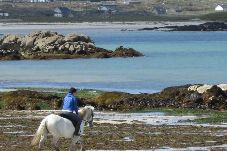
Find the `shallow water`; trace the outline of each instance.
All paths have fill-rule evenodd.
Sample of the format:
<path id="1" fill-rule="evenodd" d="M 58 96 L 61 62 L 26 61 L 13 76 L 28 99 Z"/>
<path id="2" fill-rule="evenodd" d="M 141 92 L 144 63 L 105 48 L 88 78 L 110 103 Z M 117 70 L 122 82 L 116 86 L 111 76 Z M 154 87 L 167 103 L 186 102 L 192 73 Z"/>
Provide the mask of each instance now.
<path id="1" fill-rule="evenodd" d="M 34 30 L 49 29 L 65 34 L 75 32 L 83 33 L 89 35 L 95 42 L 97 46 L 103 47 L 109 49 L 113 49 L 121 45 L 128 47 L 132 47 L 144 53 L 146 57 L 134 58 L 91 59 L 54 60 L 40 61 L 0 61 L 0 88 L 15 87 L 64 87 L 75 86 L 81 88 L 89 88 L 124 91 L 133 93 L 146 92 L 156 92 L 168 86 L 179 85 L 191 83 L 227 83 L 227 59 L 227 41 L 227 36 L 226 32 L 163 32 L 141 31 L 122 31 L 118 28 L 79 28 L 75 26 L 64 26 L 59 25 L 55 27 L 48 25 L 31 26 L 22 25 L 18 26 L 11 26 L 0 29 L 0 33 L 7 33 L 26 34 Z"/>

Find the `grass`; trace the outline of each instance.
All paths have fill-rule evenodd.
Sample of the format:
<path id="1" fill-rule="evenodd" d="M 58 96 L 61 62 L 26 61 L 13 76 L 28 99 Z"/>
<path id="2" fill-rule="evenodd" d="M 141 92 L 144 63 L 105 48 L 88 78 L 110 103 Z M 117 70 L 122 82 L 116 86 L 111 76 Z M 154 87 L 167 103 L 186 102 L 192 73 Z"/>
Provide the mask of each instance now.
<path id="1" fill-rule="evenodd" d="M 120 98 L 121 98 L 124 93 L 118 92 L 107 92 L 103 93 L 104 94 L 98 96 L 95 98 L 95 102 L 99 105 L 105 105 L 107 106 L 113 104 L 114 102 Z"/>
<path id="2" fill-rule="evenodd" d="M 81 89 L 77 92 L 77 96 L 80 98 L 90 99 L 93 98 L 97 97 L 104 93 L 105 92 L 100 90 L 86 89 Z"/>
<path id="3" fill-rule="evenodd" d="M 0 100 L 0 109 L 4 109 L 6 105 L 6 102 L 2 100 Z"/>
<path id="4" fill-rule="evenodd" d="M 36 109 L 43 110 L 50 110 L 52 108 L 47 104 L 49 103 L 41 102 L 36 104 Z"/>
<path id="5" fill-rule="evenodd" d="M 227 21 L 227 12 L 219 12 L 215 13 L 212 13 L 200 16 L 199 18 L 202 20 L 218 21 Z"/>
<path id="6" fill-rule="evenodd" d="M 21 90 L 28 90 L 42 92 L 52 92 L 59 96 L 63 97 L 68 91 L 68 89 L 62 88 L 38 88 L 26 87 L 22 87 L 24 88 L 18 87 L 20 88 L 16 88 L 14 89 Z M 82 98 L 89 99 L 94 98 L 104 93 L 104 91 L 91 89 L 79 89 L 76 95 L 77 97 Z"/>

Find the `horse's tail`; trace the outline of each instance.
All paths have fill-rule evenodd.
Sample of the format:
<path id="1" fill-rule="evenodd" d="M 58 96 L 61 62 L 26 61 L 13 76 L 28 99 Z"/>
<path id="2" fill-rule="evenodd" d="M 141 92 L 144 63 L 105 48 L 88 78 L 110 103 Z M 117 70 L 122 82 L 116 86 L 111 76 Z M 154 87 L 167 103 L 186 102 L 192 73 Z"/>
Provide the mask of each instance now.
<path id="1" fill-rule="evenodd" d="M 41 122 L 41 123 L 34 136 L 32 140 L 31 145 L 34 146 L 38 144 L 42 135 L 46 132 L 47 134 L 48 131 L 46 125 L 47 118 L 44 118 Z"/>

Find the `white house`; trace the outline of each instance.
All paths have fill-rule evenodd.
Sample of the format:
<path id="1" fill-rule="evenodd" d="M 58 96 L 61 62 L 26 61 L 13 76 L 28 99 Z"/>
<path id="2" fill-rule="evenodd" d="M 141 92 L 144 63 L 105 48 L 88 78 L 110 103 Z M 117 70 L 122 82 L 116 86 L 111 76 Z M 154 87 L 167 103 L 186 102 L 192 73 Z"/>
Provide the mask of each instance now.
<path id="1" fill-rule="evenodd" d="M 72 11 L 68 8 L 66 7 L 58 7 L 54 9 L 54 17 L 73 17 Z"/>
<path id="2" fill-rule="evenodd" d="M 50 2 L 50 0 L 30 0 L 30 2 L 35 3 L 43 3 L 41 2 L 45 3 L 46 2 Z"/>
<path id="3" fill-rule="evenodd" d="M 223 5 L 218 5 L 215 7 L 215 11 L 220 12 L 227 11 L 227 4 L 221 4 Z"/>
<path id="4" fill-rule="evenodd" d="M 0 9 L 0 17 L 8 17 L 9 15 L 10 14 Z"/>

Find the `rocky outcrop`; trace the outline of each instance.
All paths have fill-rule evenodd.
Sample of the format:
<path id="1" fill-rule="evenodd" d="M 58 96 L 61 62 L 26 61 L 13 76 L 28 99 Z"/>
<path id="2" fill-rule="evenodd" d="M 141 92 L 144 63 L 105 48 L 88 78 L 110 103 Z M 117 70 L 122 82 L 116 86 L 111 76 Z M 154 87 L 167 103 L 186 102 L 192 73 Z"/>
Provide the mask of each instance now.
<path id="1" fill-rule="evenodd" d="M 227 24 L 223 22 L 208 22 L 203 24 L 197 25 L 192 25 L 176 26 L 168 26 L 160 27 L 144 28 L 138 30 L 150 30 L 167 31 L 227 31 Z"/>
<path id="2" fill-rule="evenodd" d="M 37 32 L 33 32 L 23 37 L 9 34 L 4 36 L 0 41 L 0 60 L 11 60 L 16 59 L 14 60 L 23 59 L 56 59 L 79 58 L 99 58 L 122 57 L 136 57 L 144 55 L 131 48 L 125 48 L 121 46 L 114 51 L 108 50 L 101 48 L 96 47 L 93 41 L 88 36 L 79 34 L 75 34 L 75 33 L 64 36 L 55 32 L 46 31 L 46 32 L 39 31 Z"/>
<path id="3" fill-rule="evenodd" d="M 132 111 L 163 107 L 178 108 L 191 108 L 202 109 L 223 110 L 227 110 L 227 91 L 223 89 L 216 85 L 214 85 L 202 93 L 200 93 L 196 90 L 191 90 L 192 85 L 185 85 L 183 86 L 179 86 L 166 88 L 159 93 L 151 94 L 133 94 L 118 92 L 104 92 L 97 96 L 96 97 L 87 99 L 83 98 L 79 98 L 79 106 L 82 106 L 86 104 L 89 104 L 95 107 L 99 110 L 105 110 L 128 111 Z M 63 93 L 59 94 L 54 93 L 40 92 L 24 90 L 17 90 L 19 91 L 0 93 L 0 108 L 7 109 L 15 109 L 19 110 L 24 109 L 60 109 L 64 95 Z"/>
<path id="4" fill-rule="evenodd" d="M 219 86 L 214 85 L 202 93 L 190 89 L 193 85 L 187 85 L 183 86 L 171 87 L 165 89 L 159 93 L 151 94 L 127 94 L 123 93 L 119 94 L 118 93 L 114 95 L 112 93 L 108 92 L 97 98 L 96 97 L 96 102 L 97 108 L 104 109 L 121 110 L 128 111 L 145 109 L 154 108 L 164 107 L 183 108 L 191 108 L 206 109 L 223 110 L 227 110 L 227 91 L 223 90 Z M 105 97 L 102 96 L 105 95 Z"/>

